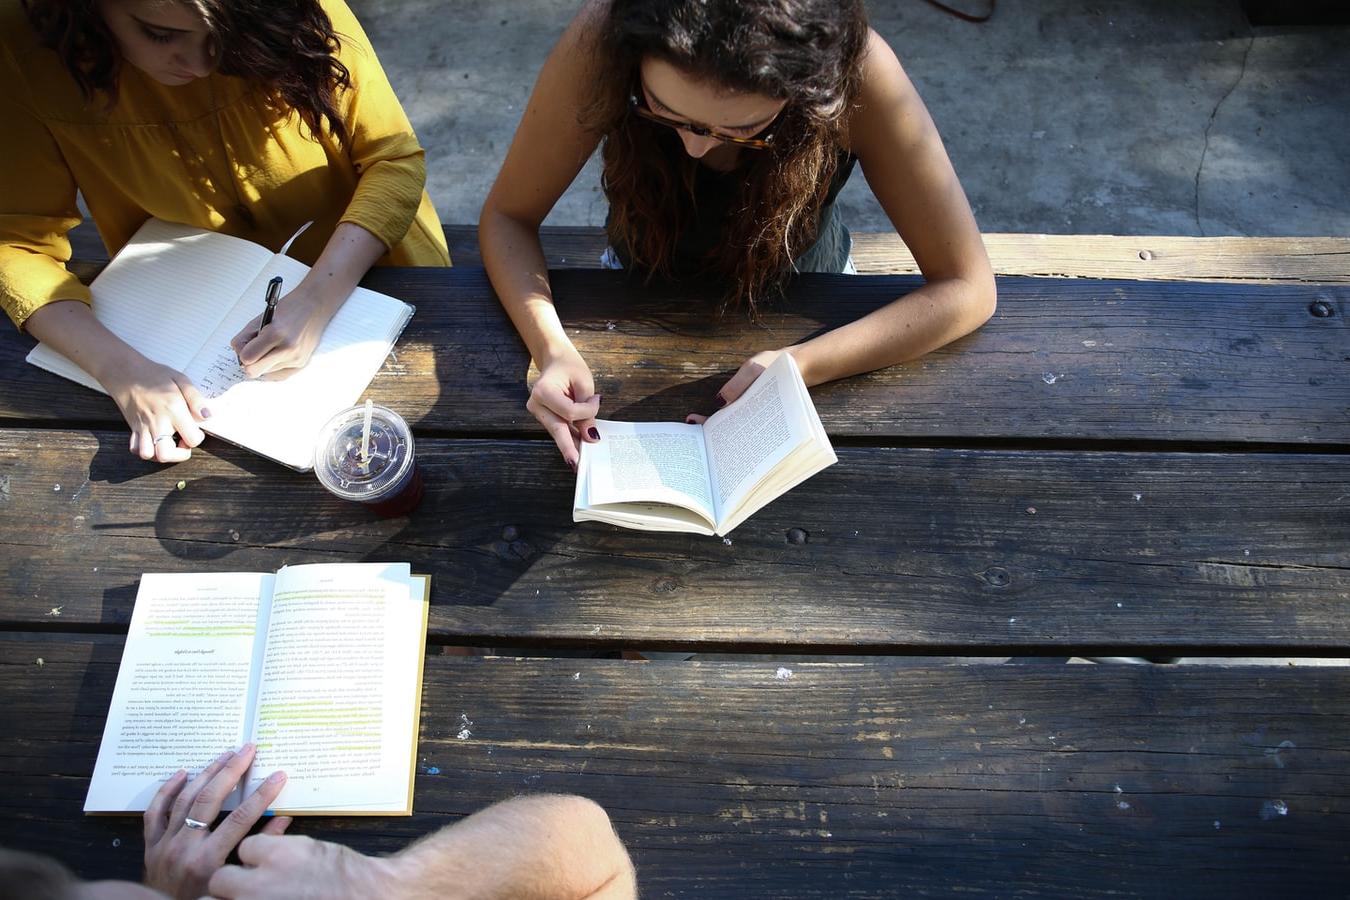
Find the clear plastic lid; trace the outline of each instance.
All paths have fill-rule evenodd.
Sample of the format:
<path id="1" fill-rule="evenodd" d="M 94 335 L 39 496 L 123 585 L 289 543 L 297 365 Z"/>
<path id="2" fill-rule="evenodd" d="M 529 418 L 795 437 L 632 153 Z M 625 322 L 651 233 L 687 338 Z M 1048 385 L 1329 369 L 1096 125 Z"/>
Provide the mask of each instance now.
<path id="1" fill-rule="evenodd" d="M 406 421 L 392 410 L 381 406 L 372 406 L 369 440 L 363 457 L 362 445 L 366 408 L 359 405 L 337 414 L 320 430 L 315 449 L 314 470 L 321 483 L 332 493 L 345 499 L 361 502 L 374 502 L 399 489 L 412 469 L 414 456 L 414 440 Z"/>

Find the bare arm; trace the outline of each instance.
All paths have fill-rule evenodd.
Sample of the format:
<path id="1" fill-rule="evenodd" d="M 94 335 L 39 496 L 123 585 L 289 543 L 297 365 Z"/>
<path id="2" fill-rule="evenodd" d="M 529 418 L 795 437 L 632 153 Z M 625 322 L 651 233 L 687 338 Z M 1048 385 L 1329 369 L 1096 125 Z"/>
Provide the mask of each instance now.
<path id="1" fill-rule="evenodd" d="M 599 136 L 584 129 L 578 118 L 588 98 L 584 93 L 593 80 L 588 61 L 588 51 L 606 4 L 590 0 L 576 16 L 544 64 L 500 172 L 480 214 L 479 241 L 484 265 L 496 292 L 541 373 L 527 407 L 555 439 L 565 460 L 575 468 L 578 454 L 577 436 L 587 439 L 599 406 L 589 368 L 570 341 L 554 306 L 538 229 L 599 143 Z"/>
<path id="2" fill-rule="evenodd" d="M 914 256 L 927 281 L 924 286 L 855 321 L 791 348 L 808 386 L 898 364 L 923 355 L 975 330 L 994 313 L 996 298 L 994 276 L 972 212 L 930 116 L 890 47 L 873 31 L 868 44 L 861 97 L 850 122 L 848 140 L 877 199 Z M 779 351 L 766 351 L 747 362 L 721 392 L 727 402 L 739 395 Z"/>
<path id="3" fill-rule="evenodd" d="M 409 892 L 403 896 L 429 900 L 446 896 L 438 886 L 458 885 L 464 897 L 530 900 L 606 900 L 636 897 L 635 874 L 631 863 L 601 807 L 580 797 L 543 795 L 517 798 L 476 813 L 455 826 L 432 835 L 389 860 L 400 876 L 399 885 L 423 884 L 422 892 Z"/>
<path id="4" fill-rule="evenodd" d="M 636 897 L 635 870 L 602 809 L 593 802 L 573 796 L 541 795 L 514 799 L 492 806 L 429 836 L 392 857 L 374 860 L 335 844 L 299 837 L 254 836 L 241 843 L 238 854 L 245 867 L 224 867 L 210 880 L 211 895 L 229 900 L 267 900 L 294 896 L 295 884 L 307 885 L 310 896 L 334 898 L 393 897 L 409 900 L 460 898 L 467 900 L 618 900 Z"/>

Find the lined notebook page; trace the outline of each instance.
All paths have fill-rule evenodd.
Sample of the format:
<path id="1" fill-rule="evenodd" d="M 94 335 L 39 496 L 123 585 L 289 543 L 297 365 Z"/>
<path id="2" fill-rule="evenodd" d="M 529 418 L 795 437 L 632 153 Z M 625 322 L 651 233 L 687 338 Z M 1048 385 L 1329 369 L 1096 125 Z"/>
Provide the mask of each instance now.
<path id="1" fill-rule="evenodd" d="M 243 291 L 244 301 L 228 312 L 183 371 L 204 392 L 213 416 L 203 425 L 204 430 L 297 469 L 311 469 L 315 436 L 324 423 L 341 409 L 354 405 L 382 364 L 414 311 L 402 301 L 359 287 L 328 324 L 319 345 L 307 366 L 283 380 L 246 380 L 229 340 L 262 311 L 266 283 L 276 274 L 284 278 L 283 296 L 300 283 L 309 268 L 285 256 L 275 256 Z"/>
<path id="2" fill-rule="evenodd" d="M 94 314 L 108 329 L 146 357 L 182 372 L 257 274 L 273 256 L 269 250 L 245 240 L 153 219 L 147 221 L 91 285 Z M 27 361 L 97 390 L 103 390 L 93 378 L 56 351 L 39 344 L 30 354 Z"/>

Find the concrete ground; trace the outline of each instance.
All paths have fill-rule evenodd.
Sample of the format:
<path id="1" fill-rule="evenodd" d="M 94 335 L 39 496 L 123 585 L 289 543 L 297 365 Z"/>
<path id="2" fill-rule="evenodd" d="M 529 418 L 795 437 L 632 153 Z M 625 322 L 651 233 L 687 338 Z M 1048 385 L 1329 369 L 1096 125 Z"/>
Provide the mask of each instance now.
<path id="1" fill-rule="evenodd" d="M 869 4 L 873 25 L 894 47 L 939 127 L 982 229 L 988 231 L 1192 235 L 1350 235 L 1350 28 L 1249 27 L 1236 0 L 1005 0 L 991 20 L 978 26 L 947 16 L 921 0 L 875 0 Z M 428 153 L 430 193 L 444 222 L 474 223 L 546 53 L 579 4 L 577 0 L 352 0 Z M 602 225 L 605 209 L 594 159 L 554 210 L 550 225 Z M 840 199 L 850 227 L 863 232 L 891 227 L 860 175 L 856 174 Z M 987 0 L 960 0 L 965 7 L 981 10 Z"/>

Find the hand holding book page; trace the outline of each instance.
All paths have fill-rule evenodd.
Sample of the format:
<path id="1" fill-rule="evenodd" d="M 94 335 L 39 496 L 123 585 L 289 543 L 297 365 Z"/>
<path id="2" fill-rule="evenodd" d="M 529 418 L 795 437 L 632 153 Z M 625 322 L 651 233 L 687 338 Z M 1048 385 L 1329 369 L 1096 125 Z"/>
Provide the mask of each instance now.
<path id="1" fill-rule="evenodd" d="M 289 812 L 409 813 L 410 809 L 427 607 L 423 580 L 410 575 L 407 564 L 296 565 L 272 574 L 252 573 L 145 575 L 142 579 L 85 808 L 86 812 L 142 811 L 165 779 L 180 767 L 198 770 L 217 756 L 222 748 L 256 742 L 257 753 L 251 775 L 225 808 L 232 808 L 274 770 L 285 770 L 289 779 L 275 806 Z"/>
<path id="2" fill-rule="evenodd" d="M 601 441 L 583 444 L 574 501 L 574 521 L 595 520 L 637 529 L 725 535 L 769 502 L 837 460 L 793 358 L 783 352 L 738 399 L 699 425 L 680 423 L 624 423 L 597 419 Z"/>
<path id="3" fill-rule="evenodd" d="M 203 430 L 299 470 L 312 466 L 314 436 L 329 417 L 354 404 L 375 375 L 413 313 L 411 305 L 358 286 L 329 322 L 307 366 L 282 380 L 248 380 L 231 346 L 231 339 L 256 317 L 268 280 L 280 275 L 287 285 L 300 285 L 309 269 L 299 261 L 240 238 L 150 219 L 91 285 L 95 317 L 136 351 L 187 376 L 200 388 L 213 415 L 201 425 Z M 28 362 L 102 392 L 96 379 L 48 346 L 40 344 L 28 355 Z"/>

